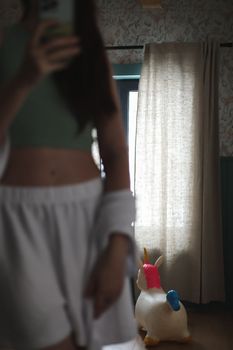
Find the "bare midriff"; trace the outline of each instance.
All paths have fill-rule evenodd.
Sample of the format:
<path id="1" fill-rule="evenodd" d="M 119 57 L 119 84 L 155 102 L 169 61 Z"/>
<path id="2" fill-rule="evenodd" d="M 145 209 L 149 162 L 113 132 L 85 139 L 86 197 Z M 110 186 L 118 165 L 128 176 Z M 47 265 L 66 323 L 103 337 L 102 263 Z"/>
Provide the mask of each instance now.
<path id="1" fill-rule="evenodd" d="M 91 152 L 82 150 L 39 148 L 24 148 L 20 149 L 12 149 L 11 151 L 6 170 L 0 182 L 1 185 L 18 186 L 56 186 L 76 184 L 91 180 L 100 176 L 99 170 L 93 159 Z"/>

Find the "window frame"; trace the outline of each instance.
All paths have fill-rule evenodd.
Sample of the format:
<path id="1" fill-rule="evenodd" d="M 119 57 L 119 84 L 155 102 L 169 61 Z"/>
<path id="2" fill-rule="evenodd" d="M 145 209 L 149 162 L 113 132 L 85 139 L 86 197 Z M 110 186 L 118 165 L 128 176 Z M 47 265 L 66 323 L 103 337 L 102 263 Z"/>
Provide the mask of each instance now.
<path id="1" fill-rule="evenodd" d="M 133 79 L 117 79 L 117 83 L 118 91 L 120 99 L 122 112 L 124 127 L 126 136 L 128 141 L 129 120 L 129 93 L 132 91 L 138 91 L 139 80 L 140 79 L 137 78 Z"/>

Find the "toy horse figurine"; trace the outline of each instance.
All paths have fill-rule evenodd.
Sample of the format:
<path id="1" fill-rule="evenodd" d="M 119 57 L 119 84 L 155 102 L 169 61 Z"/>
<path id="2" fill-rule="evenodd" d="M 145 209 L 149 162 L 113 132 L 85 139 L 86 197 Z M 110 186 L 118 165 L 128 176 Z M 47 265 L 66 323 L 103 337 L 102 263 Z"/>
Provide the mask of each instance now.
<path id="1" fill-rule="evenodd" d="M 141 291 L 135 306 L 135 316 L 138 323 L 147 333 L 144 339 L 145 346 L 155 346 L 161 341 L 176 341 L 184 343 L 190 341 L 191 337 L 187 325 L 187 316 L 186 311 L 183 305 L 179 300 L 178 295 L 173 289 L 167 293 L 165 293 L 161 286 L 158 269 L 164 259 L 161 255 L 154 265 L 150 264 L 146 249 L 144 249 L 144 264 L 141 264 L 138 274 L 137 285 Z"/>

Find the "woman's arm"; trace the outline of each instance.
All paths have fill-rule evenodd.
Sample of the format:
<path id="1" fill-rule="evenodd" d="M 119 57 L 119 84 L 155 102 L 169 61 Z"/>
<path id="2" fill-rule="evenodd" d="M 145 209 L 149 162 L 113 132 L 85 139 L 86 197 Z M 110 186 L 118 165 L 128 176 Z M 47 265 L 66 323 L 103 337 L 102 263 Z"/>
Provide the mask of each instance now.
<path id="1" fill-rule="evenodd" d="M 106 193 L 108 192 L 122 190 L 130 190 L 130 176 L 129 171 L 128 148 L 123 124 L 123 120 L 119 98 L 116 85 L 114 80 L 112 77 L 112 70 L 109 63 L 109 68 L 110 74 L 109 78 L 111 83 L 112 94 L 116 104 L 117 110 L 114 115 L 103 118 L 96 122 L 98 140 L 100 155 L 104 166 L 104 170 L 106 175 L 104 183 L 104 189 Z M 121 252 L 125 252 L 126 248 L 128 245 L 128 237 L 120 232 L 115 232 L 110 237 L 109 243 L 111 246 L 118 247 Z"/>
<path id="2" fill-rule="evenodd" d="M 111 198 L 109 204 L 109 196 L 106 202 L 101 204 L 99 215 L 99 219 L 101 223 L 100 228 L 97 223 L 96 229 L 102 231 L 97 233 L 100 240 L 104 241 L 107 239 L 107 245 L 103 252 L 98 259 L 87 285 L 86 296 L 92 298 L 94 303 L 94 317 L 97 318 L 113 304 L 117 300 L 121 293 L 125 278 L 126 268 L 126 260 L 129 254 L 132 254 L 133 237 L 129 234 L 129 227 L 132 216 L 133 199 L 130 192 L 130 183 L 128 153 L 128 149 L 124 130 L 120 104 L 115 84 L 111 75 L 111 85 L 112 91 L 117 107 L 117 112 L 113 115 L 97 121 L 96 124 L 100 154 L 103 163 L 106 176 L 104 183 L 104 197 L 110 194 Z M 113 227 L 121 227 L 122 230 L 111 229 L 112 216 L 114 216 L 113 223 Z M 105 234 L 107 224 L 108 228 L 108 237 L 100 236 Z M 119 211 L 119 213 L 116 213 L 116 200 Z M 117 226 L 115 221 L 116 217 L 118 222 Z"/>
<path id="3" fill-rule="evenodd" d="M 112 92 L 117 107 L 117 111 L 114 115 L 105 117 L 101 119 L 96 122 L 97 132 L 99 146 L 100 156 L 103 162 L 105 174 L 106 174 L 105 183 L 105 191 L 107 192 L 117 190 L 126 189 L 130 189 L 129 163 L 128 158 L 128 148 L 126 140 L 121 109 L 118 95 L 115 82 L 110 75 Z"/>
<path id="4" fill-rule="evenodd" d="M 0 87 L 0 117 L 1 115 L 0 122 L 0 145 L 4 144 L 6 131 L 14 116 L 17 112 L 30 90 L 27 86 L 23 86 L 22 81 L 19 75 L 18 75 L 5 85 Z M 0 29 L 0 48 L 4 41 L 4 31 Z"/>
<path id="5" fill-rule="evenodd" d="M 27 97 L 30 92 L 32 87 L 29 85 L 25 84 L 23 79 L 18 75 L 13 78 L 13 79 L 3 86 L 1 86 L 0 91 L 0 144 L 2 145 L 5 141 L 6 133 L 15 116 Z"/>
<path id="6" fill-rule="evenodd" d="M 12 79 L 0 87 L 0 145 L 4 142 L 7 131 L 14 118 L 33 88 L 37 85 L 37 83 L 47 75 L 58 70 L 64 69 L 73 57 L 80 53 L 80 49 L 77 37 L 63 37 L 51 40 L 46 43 L 42 43 L 42 38 L 48 28 L 55 25 L 54 21 L 45 21 L 38 24 L 26 48 L 25 54 L 21 66 Z M 5 40 L 4 39 L 3 33 L 1 31 L 1 41 Z"/>
<path id="7" fill-rule="evenodd" d="M 112 94 L 114 98 L 117 108 L 116 114 L 101 119 L 96 122 L 98 140 L 100 155 L 102 160 L 106 177 L 104 183 L 105 189 L 104 187 L 105 192 L 116 191 L 124 189 L 130 190 L 130 176 L 129 171 L 128 148 L 123 124 L 123 120 L 117 88 L 114 80 L 112 77 L 112 71 L 111 66 L 109 66 L 110 74 L 109 78 L 111 83 Z M 123 255 L 127 255 L 128 251 L 129 241 L 128 237 L 122 232 L 112 232 L 109 238 L 109 246 Z"/>

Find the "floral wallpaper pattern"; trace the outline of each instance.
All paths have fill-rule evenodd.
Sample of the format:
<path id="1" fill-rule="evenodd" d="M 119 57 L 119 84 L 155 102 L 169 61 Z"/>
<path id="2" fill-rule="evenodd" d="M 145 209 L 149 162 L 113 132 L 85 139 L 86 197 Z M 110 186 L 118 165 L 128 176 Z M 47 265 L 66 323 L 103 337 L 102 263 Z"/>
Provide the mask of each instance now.
<path id="1" fill-rule="evenodd" d="M 149 42 L 183 41 L 192 42 L 203 41 L 209 37 L 215 38 L 223 43 L 229 42 L 233 42 L 233 0 L 161 0 L 162 6 L 162 10 L 143 9 L 140 4 L 139 0 L 97 0 L 99 11 L 99 22 L 101 30 L 103 34 L 106 46 L 127 45 L 143 45 Z M 220 48 L 220 85 L 219 89 L 220 95 L 219 105 L 220 115 L 220 152 L 222 156 L 233 156 L 233 48 Z M 116 50 L 109 51 L 109 56 L 112 63 L 139 63 L 143 61 L 143 50 Z"/>

